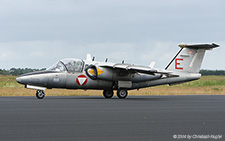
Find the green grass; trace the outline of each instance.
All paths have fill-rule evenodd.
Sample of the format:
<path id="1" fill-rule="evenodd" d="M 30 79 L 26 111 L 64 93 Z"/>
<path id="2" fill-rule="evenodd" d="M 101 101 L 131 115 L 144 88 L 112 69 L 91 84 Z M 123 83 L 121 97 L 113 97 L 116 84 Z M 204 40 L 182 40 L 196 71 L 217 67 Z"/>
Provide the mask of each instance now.
<path id="1" fill-rule="evenodd" d="M 184 83 L 177 86 L 186 86 L 193 87 L 208 86 L 225 86 L 225 76 L 202 76 L 201 79 L 194 81 L 190 81 L 192 82 Z"/>
<path id="2" fill-rule="evenodd" d="M 129 91 L 129 95 L 177 95 L 198 94 L 225 94 L 225 76 L 202 76 L 200 80 L 198 80 L 173 86 L 169 86 L 165 85 L 147 88 L 141 89 L 139 91 L 133 90 L 134 91 Z M 16 76 L 4 76 L 0 75 L 0 96 L 34 96 L 35 94 L 35 90 L 33 90 L 25 89 L 23 85 L 18 84 L 16 81 Z M 58 96 L 59 95 L 102 95 L 102 91 L 99 91 L 89 90 L 85 92 L 82 90 L 63 90 L 54 89 L 50 90 L 46 90 L 46 94 L 49 95 L 54 95 Z"/>
<path id="3" fill-rule="evenodd" d="M 10 88 L 8 87 L 13 88 L 19 88 L 20 87 L 21 89 L 22 85 L 18 84 L 16 81 L 16 76 L 6 76 L 0 75 L 0 88 Z"/>

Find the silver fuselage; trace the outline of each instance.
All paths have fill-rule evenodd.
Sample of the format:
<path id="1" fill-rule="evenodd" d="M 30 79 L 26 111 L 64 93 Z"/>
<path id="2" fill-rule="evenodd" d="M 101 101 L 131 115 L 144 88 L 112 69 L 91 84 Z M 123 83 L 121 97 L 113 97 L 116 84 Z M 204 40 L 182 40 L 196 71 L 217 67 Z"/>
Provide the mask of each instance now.
<path id="1" fill-rule="evenodd" d="M 152 75 L 136 72 L 130 72 L 122 70 L 117 69 L 116 72 L 113 68 L 97 67 L 99 71 L 100 69 L 103 73 L 99 74 L 97 80 L 94 80 L 89 77 L 85 71 L 84 67 L 81 72 L 70 73 L 67 71 L 60 72 L 58 71 L 49 70 L 30 73 L 25 74 L 20 76 L 16 79 L 18 83 L 25 85 L 25 87 L 30 86 L 28 85 L 43 87 L 49 89 L 55 88 L 76 89 L 91 89 L 102 90 L 113 89 L 124 88 L 128 90 L 148 87 L 167 84 L 175 84 L 195 80 L 199 79 L 202 76 L 198 73 L 188 73 L 190 74 L 184 73 L 185 74 L 180 73 L 178 77 L 165 77 L 161 74 Z M 84 77 L 85 81 L 83 84 L 79 84 L 78 79 L 81 75 Z M 83 62 L 85 67 L 89 66 L 91 64 Z"/>
<path id="2" fill-rule="evenodd" d="M 118 98 L 126 98 L 128 94 L 127 90 L 137 89 L 154 86 L 167 84 L 172 85 L 178 84 L 199 79 L 202 76 L 199 72 L 206 51 L 219 47 L 219 45 L 213 43 L 211 44 L 194 44 L 190 45 L 182 44 L 179 45 L 180 49 L 173 59 L 169 63 L 165 69 L 160 69 L 154 68 L 154 61 L 149 66 L 145 66 L 130 64 L 125 64 L 124 61 L 121 63 L 109 63 L 107 58 L 105 62 L 100 62 L 94 61 L 94 58 L 92 59 L 90 54 L 87 54 L 86 60 L 77 59 L 73 58 L 68 58 L 61 60 L 50 67 L 45 71 L 35 72 L 26 74 L 19 76 L 16 80 L 21 84 L 25 85 L 26 88 L 33 89 L 37 89 L 36 96 L 39 99 L 43 99 L 45 95 L 44 91 L 47 87 L 47 89 L 57 88 L 74 89 L 83 89 L 85 90 L 90 89 L 103 90 L 103 96 L 106 98 L 112 98 L 113 94 L 114 94 L 113 90 L 117 90 L 117 94 Z"/>

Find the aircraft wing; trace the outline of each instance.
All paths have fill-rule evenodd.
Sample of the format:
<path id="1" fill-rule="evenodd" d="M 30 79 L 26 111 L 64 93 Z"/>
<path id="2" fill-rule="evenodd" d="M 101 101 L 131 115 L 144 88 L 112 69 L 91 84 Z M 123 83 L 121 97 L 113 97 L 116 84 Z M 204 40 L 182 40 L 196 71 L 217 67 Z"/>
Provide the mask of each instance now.
<path id="1" fill-rule="evenodd" d="M 180 75 L 173 74 L 173 72 L 172 71 L 162 70 L 157 69 L 145 66 L 134 65 L 128 64 L 105 64 L 103 65 L 99 65 L 97 66 L 103 67 L 116 69 L 127 70 L 125 71 L 136 72 L 143 73 L 152 75 L 159 74 L 166 75 L 172 77 L 170 76 L 176 77 Z"/>

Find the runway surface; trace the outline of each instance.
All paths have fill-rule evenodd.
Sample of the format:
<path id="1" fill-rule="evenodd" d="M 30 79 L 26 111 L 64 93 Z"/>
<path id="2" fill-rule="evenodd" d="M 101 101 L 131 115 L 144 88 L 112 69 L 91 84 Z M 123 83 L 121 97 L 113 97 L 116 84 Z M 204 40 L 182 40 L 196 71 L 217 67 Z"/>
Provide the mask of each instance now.
<path id="1" fill-rule="evenodd" d="M 117 99 L 116 97 L 112 99 L 105 99 L 100 96 L 72 96 L 68 97 L 47 97 L 43 100 L 39 100 L 34 97 L 0 97 L 0 140 L 15 140 L 19 141 L 44 140 L 52 141 L 63 140 L 69 141 L 70 140 L 88 140 L 92 141 L 107 140 L 152 140 L 168 140 L 177 140 L 180 136 L 181 140 L 186 140 L 189 134 L 194 139 L 195 135 L 222 135 L 222 137 L 216 140 L 225 140 L 225 96 L 130 96 L 126 99 Z M 215 140 L 211 138 L 205 140 Z"/>

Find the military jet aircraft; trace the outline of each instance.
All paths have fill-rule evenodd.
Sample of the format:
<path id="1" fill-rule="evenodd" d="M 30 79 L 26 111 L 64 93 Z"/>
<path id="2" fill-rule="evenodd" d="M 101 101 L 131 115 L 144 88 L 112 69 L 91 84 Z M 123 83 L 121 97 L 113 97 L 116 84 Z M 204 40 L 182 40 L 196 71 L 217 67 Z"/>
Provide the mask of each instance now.
<path id="1" fill-rule="evenodd" d="M 148 87 L 167 84 L 172 85 L 182 83 L 199 79 L 202 76 L 199 72 L 202 61 L 206 50 L 211 50 L 214 48 L 219 47 L 219 45 L 213 43 L 211 44 L 194 44 L 190 45 L 184 44 L 180 44 L 179 47 L 181 48 L 165 69 L 160 69 L 154 68 L 154 63 L 151 63 L 150 66 L 143 66 L 123 63 L 111 63 L 107 61 L 107 59 L 103 62 L 94 61 L 94 59 L 92 59 L 90 54 L 87 55 L 87 59 L 85 60 L 70 58 L 64 59 L 56 63 L 44 71 L 41 71 L 24 74 L 16 78 L 17 82 L 26 86 L 24 87 L 26 88 L 38 90 L 36 92 L 36 97 L 39 99 L 43 99 L 45 95 L 44 89 L 60 88 L 71 89 L 82 89 L 86 90 L 90 89 L 99 90 L 103 90 L 103 94 L 105 98 L 112 98 L 114 94 L 114 90 L 117 90 L 117 94 L 118 98 L 126 98 L 128 94 L 128 90 L 138 89 Z"/>

